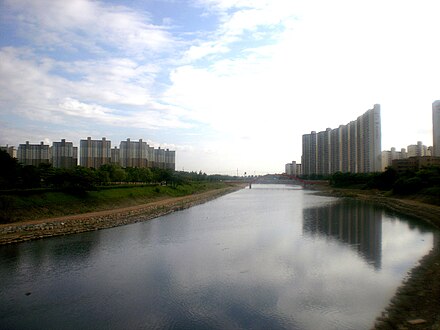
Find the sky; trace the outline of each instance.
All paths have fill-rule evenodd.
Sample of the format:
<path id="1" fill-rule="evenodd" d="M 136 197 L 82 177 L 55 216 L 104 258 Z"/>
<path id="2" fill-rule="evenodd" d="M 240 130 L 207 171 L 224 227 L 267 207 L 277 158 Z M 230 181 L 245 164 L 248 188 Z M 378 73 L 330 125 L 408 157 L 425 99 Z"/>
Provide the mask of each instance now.
<path id="1" fill-rule="evenodd" d="M 236 175 L 248 174 L 282 173 L 287 162 L 301 162 L 302 135 L 347 124 L 377 104 L 381 104 L 382 150 L 405 148 L 420 141 L 427 146 L 432 146 L 432 102 L 440 98 L 440 27 L 438 20 L 440 1 L 374 0 L 128 0 L 124 1 L 54 0 L 0 0 L 0 145 L 44 142 L 50 144 L 63 138 L 79 146 L 79 139 L 107 137 L 114 147 L 126 139 L 147 141 L 151 146 L 176 150 L 176 170 Z"/>

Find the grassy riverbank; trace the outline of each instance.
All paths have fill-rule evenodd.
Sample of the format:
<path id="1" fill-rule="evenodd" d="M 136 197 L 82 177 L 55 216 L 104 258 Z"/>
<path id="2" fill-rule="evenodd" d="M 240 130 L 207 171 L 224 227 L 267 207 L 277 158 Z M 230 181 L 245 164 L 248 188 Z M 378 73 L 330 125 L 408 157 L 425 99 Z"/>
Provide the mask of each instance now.
<path id="1" fill-rule="evenodd" d="M 154 185 L 131 185 L 105 186 L 100 188 L 95 191 L 89 191 L 80 195 L 70 194 L 58 191 L 32 190 L 0 196 L 0 203 L 2 203 L 0 218 L 0 223 L 11 223 L 29 220 L 33 220 L 56 217 L 121 208 L 143 204 L 165 199 L 185 196 L 228 187 L 228 184 L 221 182 L 194 182 L 190 184 L 177 185 L 177 187 Z"/>
<path id="2" fill-rule="evenodd" d="M 80 213 L 36 220 L 28 220 L 5 224 L 0 224 L 0 245 L 15 243 L 36 239 L 91 231 L 125 225 L 148 220 L 179 210 L 191 207 L 243 188 L 243 184 L 234 183 L 232 184 L 201 184 L 191 193 L 192 189 L 172 193 L 173 197 L 166 195 L 166 190 L 161 192 L 154 191 L 159 195 L 152 197 L 144 192 L 134 197 L 133 189 L 127 189 L 125 192 L 116 194 L 119 198 L 121 195 L 128 196 L 125 201 L 104 210 L 99 211 L 97 207 L 94 207 L 95 212 Z M 120 207 L 121 203 L 127 205 L 133 204 L 137 201 L 136 205 Z M 106 203 L 99 206 L 103 207 L 109 203 L 109 199 L 105 199 Z M 135 190 L 143 187 L 136 187 Z M 139 204 L 142 200 L 144 203 Z"/>

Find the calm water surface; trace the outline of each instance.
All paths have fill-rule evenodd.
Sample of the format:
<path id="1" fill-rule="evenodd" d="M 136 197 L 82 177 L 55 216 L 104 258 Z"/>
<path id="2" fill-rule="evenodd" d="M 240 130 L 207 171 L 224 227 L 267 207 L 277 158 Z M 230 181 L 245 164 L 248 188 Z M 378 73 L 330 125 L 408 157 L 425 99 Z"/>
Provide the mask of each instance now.
<path id="1" fill-rule="evenodd" d="M 408 271 L 431 249 L 438 234 L 431 228 L 360 202 L 347 202 L 333 198 L 316 196 L 295 186 L 271 185 L 255 185 L 250 189 L 242 190 L 201 205 L 150 221 L 116 228 L 0 247 L 0 329 L 296 329 L 369 329 L 393 295 Z"/>

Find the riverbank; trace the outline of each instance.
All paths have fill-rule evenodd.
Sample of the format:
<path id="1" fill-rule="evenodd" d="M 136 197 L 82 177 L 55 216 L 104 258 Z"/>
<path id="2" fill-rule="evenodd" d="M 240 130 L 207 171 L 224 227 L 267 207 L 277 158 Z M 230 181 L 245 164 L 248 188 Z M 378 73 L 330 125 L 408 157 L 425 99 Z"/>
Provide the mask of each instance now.
<path id="1" fill-rule="evenodd" d="M 36 220 L 30 220 L 4 224 L 0 224 L 0 245 L 15 243 L 36 239 L 78 233 L 103 229 L 144 221 L 168 214 L 175 211 L 185 209 L 208 201 L 243 188 L 244 184 L 230 184 L 223 188 L 215 189 L 180 197 L 169 197 L 143 204 L 120 208 L 58 217 Z"/>
<path id="2" fill-rule="evenodd" d="M 393 329 L 440 329 L 440 244 L 439 240 L 434 239 L 434 246 L 430 253 L 420 260 L 418 265 L 409 272 L 406 280 L 399 288 L 387 308 L 377 319 L 372 329 L 382 330 Z M 402 199 L 383 196 L 379 191 L 344 189 L 333 189 L 329 187 L 325 187 L 318 193 L 321 194 L 345 198 L 352 198 L 366 201 L 381 205 L 393 211 L 420 219 L 420 220 L 431 224 L 440 230 L 440 207 L 435 205 L 425 203 L 412 199 Z"/>

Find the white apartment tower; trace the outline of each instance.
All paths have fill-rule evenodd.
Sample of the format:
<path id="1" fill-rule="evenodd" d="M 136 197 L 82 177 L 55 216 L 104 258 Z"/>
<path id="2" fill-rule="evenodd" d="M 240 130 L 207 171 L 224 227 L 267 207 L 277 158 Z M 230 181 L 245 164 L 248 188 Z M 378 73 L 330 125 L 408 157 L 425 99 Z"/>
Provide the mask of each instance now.
<path id="1" fill-rule="evenodd" d="M 433 156 L 440 157 L 440 100 L 436 100 L 438 101 L 433 102 L 432 106 L 433 118 Z"/>
<path id="2" fill-rule="evenodd" d="M 52 147 L 52 163 L 53 167 L 58 168 L 66 168 L 71 169 L 77 166 L 78 155 L 78 151 L 77 147 L 74 147 L 72 142 L 68 142 L 64 139 L 62 139 L 61 142 L 53 142 Z"/>
<path id="3" fill-rule="evenodd" d="M 382 170 L 381 165 L 382 156 L 381 153 L 381 130 L 380 105 L 376 104 L 373 108 L 346 125 L 341 125 L 335 129 L 330 129 L 317 133 L 314 131 L 309 134 L 302 135 L 303 143 L 302 166 L 303 174 L 307 175 L 314 174 L 323 175 L 332 174 L 339 171 L 343 172 L 360 173 L 378 172 Z"/>
<path id="4" fill-rule="evenodd" d="M 302 137 L 302 155 L 301 159 L 303 174 L 309 175 L 310 174 L 315 174 L 319 173 L 317 168 L 318 156 L 317 150 L 318 146 L 318 143 L 316 131 L 313 131 L 309 134 L 304 134 Z"/>
<path id="5" fill-rule="evenodd" d="M 290 163 L 285 164 L 285 173 L 290 176 L 294 176 L 297 175 L 296 170 L 296 165 L 297 165 L 295 161 L 293 161 Z"/>
<path id="6" fill-rule="evenodd" d="M 17 155 L 18 161 L 24 165 L 30 165 L 37 166 L 42 163 L 49 164 L 51 159 L 50 154 L 50 149 L 49 145 L 45 145 L 42 141 L 40 144 L 31 144 L 27 140 L 25 144 L 20 144 L 17 151 Z"/>
<path id="7" fill-rule="evenodd" d="M 148 167 L 148 162 L 152 160 L 148 156 L 149 147 L 147 143 L 142 141 L 140 138 L 139 141 L 131 141 L 128 137 L 126 141 L 121 141 L 119 151 L 119 162 L 122 167 L 133 167 L 144 168 Z"/>
<path id="8" fill-rule="evenodd" d="M 111 161 L 111 142 L 104 137 L 100 140 L 92 140 L 89 136 L 86 140 L 80 140 L 80 165 L 84 167 L 93 168 L 97 169 L 101 166 L 105 164 L 109 164 Z"/>

